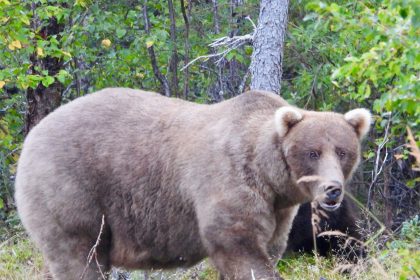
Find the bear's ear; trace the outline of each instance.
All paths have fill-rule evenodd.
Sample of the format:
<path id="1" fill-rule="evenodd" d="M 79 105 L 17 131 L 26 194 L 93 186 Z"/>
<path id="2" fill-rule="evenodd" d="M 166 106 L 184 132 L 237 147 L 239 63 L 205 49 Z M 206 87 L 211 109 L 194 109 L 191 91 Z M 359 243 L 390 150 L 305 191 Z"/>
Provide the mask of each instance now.
<path id="1" fill-rule="evenodd" d="M 371 114 L 368 110 L 361 108 L 357 109 L 355 109 L 348 112 L 344 115 L 345 120 L 351 125 L 353 126 L 360 140 L 361 139 L 369 132 L 367 131 L 369 131 L 372 118 Z"/>
<path id="2" fill-rule="evenodd" d="M 290 128 L 300 121 L 301 121 L 303 117 L 301 113 L 296 109 L 290 106 L 286 106 L 278 109 L 275 114 L 275 123 L 276 129 L 280 137 L 282 137 L 286 135 Z"/>

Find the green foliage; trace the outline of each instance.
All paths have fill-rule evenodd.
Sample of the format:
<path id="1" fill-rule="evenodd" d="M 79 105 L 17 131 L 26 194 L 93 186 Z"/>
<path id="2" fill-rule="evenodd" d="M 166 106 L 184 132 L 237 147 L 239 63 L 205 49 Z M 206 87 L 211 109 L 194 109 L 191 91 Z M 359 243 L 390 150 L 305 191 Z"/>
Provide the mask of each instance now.
<path id="1" fill-rule="evenodd" d="M 387 113 L 392 112 L 391 138 L 403 134 L 407 125 L 415 131 L 416 137 L 420 136 L 418 128 L 420 120 L 420 87 L 419 80 L 420 56 L 418 51 L 420 47 L 419 17 L 419 0 L 387 0 L 385 1 L 299 1 L 294 11 L 298 17 L 292 20 L 286 52 L 286 72 L 289 64 L 298 65 L 293 67 L 292 80 L 285 79 L 283 95 L 304 107 L 344 110 L 357 104 L 371 108 L 377 113 L 377 129 L 384 130 L 387 123 Z"/>
<path id="2" fill-rule="evenodd" d="M 399 238 L 396 239 L 389 243 L 388 242 L 387 248 L 382 251 L 380 255 L 380 259 L 385 260 L 393 256 L 397 255 L 399 263 L 399 279 L 403 280 L 408 279 L 412 279 L 412 277 L 419 276 L 420 270 L 420 253 L 418 249 L 420 246 L 420 222 L 419 217 L 417 214 L 413 219 L 403 222 Z"/>
<path id="3" fill-rule="evenodd" d="M 351 99 L 360 102 L 369 99 L 373 100 L 373 108 L 377 113 L 392 112 L 396 113 L 405 119 L 404 123 L 416 129 L 420 121 L 420 107 L 416 105 L 420 102 L 420 86 L 418 72 L 420 68 L 420 55 L 418 51 L 420 47 L 420 34 L 416 20 L 420 17 L 417 0 L 408 1 L 388 0 L 376 5 L 372 3 L 355 2 L 350 5 L 339 5 L 335 3 L 328 4 L 318 3 L 310 3 L 307 7 L 317 13 L 317 18 L 323 20 L 323 24 L 329 27 L 331 32 L 338 34 L 337 38 L 344 46 L 349 46 L 348 53 L 332 74 L 333 83 Z"/>

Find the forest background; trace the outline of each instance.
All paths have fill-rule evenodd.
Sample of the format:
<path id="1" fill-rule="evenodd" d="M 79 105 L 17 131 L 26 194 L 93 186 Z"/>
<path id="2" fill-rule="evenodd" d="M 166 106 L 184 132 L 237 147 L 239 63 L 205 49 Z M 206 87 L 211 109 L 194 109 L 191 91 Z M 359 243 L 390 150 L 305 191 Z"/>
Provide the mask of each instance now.
<path id="1" fill-rule="evenodd" d="M 34 252 L 25 239 L 16 211 L 13 196 L 14 175 L 24 136 L 42 118 L 57 107 L 85 94 L 107 87 L 129 87 L 149 90 L 199 103 L 215 103 L 235 96 L 250 88 L 252 73 L 250 65 L 254 49 L 253 43 L 260 12 L 260 0 L 195 0 L 91 1 L 87 0 L 65 1 L 30 1 L 0 0 L 0 264 L 3 259 L 6 266 L 0 265 L 0 278 L 24 262 L 37 260 Z M 374 115 L 374 126 L 364 145 L 362 165 L 357 172 L 350 189 L 360 203 L 363 227 L 367 237 L 371 237 L 376 249 L 373 260 L 378 261 L 386 274 L 401 277 L 419 277 L 420 222 L 418 217 L 420 206 L 419 162 L 420 84 L 420 0 L 322 1 L 298 0 L 289 2 L 288 21 L 283 50 L 281 88 L 274 90 L 292 104 L 310 110 L 330 110 L 341 112 L 358 107 L 370 108 Z M 383 260 L 398 258 L 397 269 Z M 218 44 L 230 40 L 236 40 L 236 45 Z M 23 242 L 25 248 L 15 248 Z M 16 252 L 23 253 L 20 260 Z"/>

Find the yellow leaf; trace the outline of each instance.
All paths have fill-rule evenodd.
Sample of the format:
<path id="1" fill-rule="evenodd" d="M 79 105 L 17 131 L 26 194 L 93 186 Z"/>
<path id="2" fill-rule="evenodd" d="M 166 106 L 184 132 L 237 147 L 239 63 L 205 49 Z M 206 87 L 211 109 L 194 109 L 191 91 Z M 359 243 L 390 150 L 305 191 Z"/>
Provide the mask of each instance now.
<path id="1" fill-rule="evenodd" d="M 23 81 L 20 81 L 20 86 L 24 89 L 26 90 L 29 86 L 29 84 Z"/>
<path id="2" fill-rule="evenodd" d="M 155 41 L 147 41 L 146 43 L 146 47 L 149 48 L 153 46 L 154 42 Z"/>
<path id="3" fill-rule="evenodd" d="M 404 158 L 404 155 L 402 154 L 395 154 L 394 156 L 396 160 L 400 160 Z"/>
<path id="4" fill-rule="evenodd" d="M 65 51 L 61 51 L 62 54 L 66 56 L 71 57 L 71 54 L 70 53 Z"/>
<path id="5" fill-rule="evenodd" d="M 102 45 L 103 46 L 107 48 L 111 46 L 111 41 L 108 39 L 103 39 L 101 43 Z"/>
<path id="6" fill-rule="evenodd" d="M 135 75 L 137 78 L 141 78 L 141 79 L 145 77 L 146 76 L 142 73 L 138 73 Z"/>
<path id="7" fill-rule="evenodd" d="M 29 25 L 30 25 L 30 21 L 28 17 L 24 16 L 26 17 L 22 17 L 21 20 L 24 24 Z"/>
<path id="8" fill-rule="evenodd" d="M 18 40 L 14 40 L 16 41 L 12 41 L 8 46 L 8 47 L 10 50 L 21 49 L 22 47 L 21 42 Z"/>
<path id="9" fill-rule="evenodd" d="M 74 5 L 77 6 L 77 5 L 85 8 L 87 5 L 87 1 L 80 0 L 76 0 Z"/>
<path id="10" fill-rule="evenodd" d="M 12 156 L 13 160 L 16 162 L 17 162 L 19 158 L 19 154 L 18 153 L 14 153 Z"/>
<path id="11" fill-rule="evenodd" d="M 409 153 L 414 157 L 416 162 L 414 167 L 418 169 L 419 167 L 420 169 L 420 149 L 417 145 L 417 143 L 414 137 L 410 128 L 410 127 L 406 126 L 408 136 L 409 144 L 405 144 L 410 148 L 411 152 Z"/>
<path id="12" fill-rule="evenodd" d="M 4 82 L 6 81 L 0 81 L 0 89 L 2 89 L 6 83 Z"/>
<path id="13" fill-rule="evenodd" d="M 37 47 L 36 51 L 38 56 L 43 56 L 44 54 L 43 49 L 41 47 Z"/>

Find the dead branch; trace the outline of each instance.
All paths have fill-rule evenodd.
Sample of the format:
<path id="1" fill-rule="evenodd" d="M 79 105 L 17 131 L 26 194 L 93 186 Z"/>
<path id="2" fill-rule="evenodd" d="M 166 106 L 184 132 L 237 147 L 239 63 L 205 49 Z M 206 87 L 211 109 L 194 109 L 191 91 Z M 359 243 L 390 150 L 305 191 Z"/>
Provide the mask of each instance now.
<path id="1" fill-rule="evenodd" d="M 377 149 L 376 156 L 375 164 L 372 177 L 373 178 L 371 183 L 370 184 L 368 192 L 367 206 L 369 210 L 371 206 L 371 204 L 372 190 L 374 185 L 376 182 L 384 167 L 388 157 L 388 151 L 385 146 L 386 144 L 389 140 L 388 134 L 391 121 L 391 113 L 389 113 L 388 116 L 388 120 L 383 141 L 380 143 Z M 385 147 L 385 153 L 383 161 L 380 164 L 381 153 L 384 147 Z"/>
<path id="2" fill-rule="evenodd" d="M 245 17 L 253 24 L 254 30 L 252 34 L 248 34 L 237 36 L 231 36 L 233 37 L 225 36 L 217 39 L 208 45 L 209 47 L 218 49 L 219 48 L 223 48 L 223 50 L 219 52 L 212 54 L 199 56 L 192 60 L 187 64 L 180 69 L 183 71 L 198 60 L 202 60 L 206 61 L 211 58 L 218 57 L 216 64 L 221 63 L 228 53 L 236 49 L 245 44 L 253 41 L 254 35 L 256 31 L 255 25 L 249 17 Z"/>
<path id="3" fill-rule="evenodd" d="M 100 230 L 95 243 L 89 252 L 86 265 L 80 278 L 80 280 L 82 280 L 84 277 L 87 270 L 93 259 L 94 258 L 99 271 L 101 275 L 102 279 L 106 280 L 106 278 L 103 273 L 101 269 L 101 267 L 97 258 L 97 252 L 96 250 L 101 240 L 100 238 L 102 234 L 105 222 L 104 217 L 104 215 L 102 215 L 102 219 L 101 223 Z"/>
<path id="4" fill-rule="evenodd" d="M 375 221 L 380 227 L 380 229 L 365 242 L 364 241 L 365 246 L 367 246 L 382 234 L 383 232 L 388 231 L 386 227 L 371 211 L 367 208 L 357 199 L 350 193 L 347 191 L 344 193 L 363 211 Z"/>

